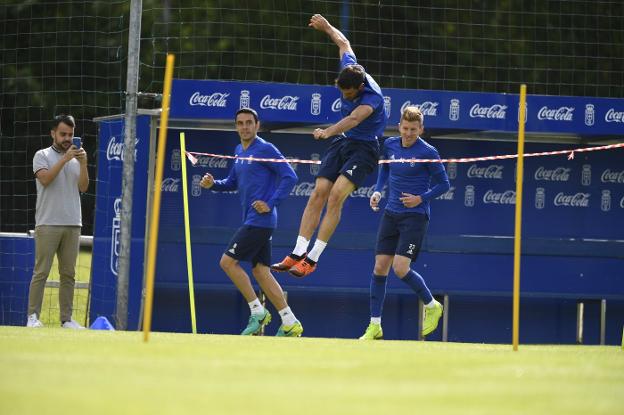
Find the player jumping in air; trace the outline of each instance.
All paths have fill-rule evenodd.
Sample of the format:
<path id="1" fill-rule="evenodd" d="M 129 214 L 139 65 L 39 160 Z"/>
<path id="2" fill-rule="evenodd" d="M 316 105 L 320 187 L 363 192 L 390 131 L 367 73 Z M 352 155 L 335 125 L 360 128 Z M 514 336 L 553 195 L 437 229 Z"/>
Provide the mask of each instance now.
<path id="1" fill-rule="evenodd" d="M 315 188 L 309 199 L 303 215 L 296 244 L 292 252 L 279 263 L 272 265 L 274 271 L 288 271 L 297 278 L 307 276 L 315 270 L 320 256 L 339 223 L 343 205 L 346 199 L 365 179 L 375 168 L 378 162 L 379 150 L 378 140 L 383 134 L 387 119 L 382 91 L 376 82 L 357 62 L 355 55 L 347 38 L 318 13 L 310 18 L 309 26 L 328 35 L 331 40 L 338 46 L 341 63 L 341 70 L 336 81 L 337 86 L 341 93 L 341 120 L 325 129 L 318 128 L 313 131 L 314 139 L 323 140 L 333 137 L 332 143 L 322 158 L 322 163 L 316 179 Z M 306 252 L 311 238 L 320 222 L 320 227 L 317 238 L 310 252 Z M 326 205 L 326 212 L 321 223 L 319 218 Z"/>

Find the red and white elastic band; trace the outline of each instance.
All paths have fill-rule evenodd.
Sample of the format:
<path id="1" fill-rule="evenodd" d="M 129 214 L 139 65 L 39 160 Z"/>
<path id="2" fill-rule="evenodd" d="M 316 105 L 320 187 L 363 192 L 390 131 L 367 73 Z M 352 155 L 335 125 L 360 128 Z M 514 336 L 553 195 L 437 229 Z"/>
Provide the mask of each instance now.
<path id="1" fill-rule="evenodd" d="M 450 162 L 461 163 L 509 159 L 519 158 L 517 154 L 503 155 L 467 158 L 431 159 L 391 159 L 379 160 L 379 164 L 394 163 L 427 163 L 431 162 L 452 163 Z M 241 157 L 208 153 L 192 152 L 187 151 L 186 156 L 193 165 L 197 164 L 198 160 L 197 156 L 204 156 L 227 159 L 235 159 L 247 161 L 266 162 L 274 162 L 278 163 L 282 162 L 308 164 L 321 164 L 321 160 L 285 159 L 246 157 Z M 568 160 L 573 160 L 575 153 L 608 150 L 619 148 L 624 148 L 624 143 L 617 143 L 604 146 L 581 148 L 570 150 L 564 150 L 533 153 L 526 153 L 523 157 L 535 157 L 568 154 Z"/>

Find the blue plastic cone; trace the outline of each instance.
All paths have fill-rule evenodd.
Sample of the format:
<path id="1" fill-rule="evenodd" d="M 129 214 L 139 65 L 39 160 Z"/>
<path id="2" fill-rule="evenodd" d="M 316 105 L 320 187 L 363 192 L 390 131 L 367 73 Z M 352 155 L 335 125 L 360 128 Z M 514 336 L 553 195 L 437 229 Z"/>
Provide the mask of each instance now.
<path id="1" fill-rule="evenodd" d="M 91 324 L 90 329 L 97 330 L 110 330 L 114 331 L 115 329 L 106 317 L 102 316 L 100 316 Z"/>

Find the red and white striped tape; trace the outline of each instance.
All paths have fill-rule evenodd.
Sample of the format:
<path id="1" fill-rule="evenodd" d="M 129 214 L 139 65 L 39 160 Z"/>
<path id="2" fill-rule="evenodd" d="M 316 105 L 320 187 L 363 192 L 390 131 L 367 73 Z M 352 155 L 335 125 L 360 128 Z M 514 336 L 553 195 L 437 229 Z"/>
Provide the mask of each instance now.
<path id="1" fill-rule="evenodd" d="M 214 154 L 210 153 L 190 152 L 186 151 L 186 155 L 190 162 L 194 165 L 198 162 L 197 156 L 205 156 L 217 158 L 230 159 L 236 159 L 245 161 L 268 162 L 274 162 L 278 163 L 285 162 L 291 163 L 314 164 L 321 164 L 321 160 L 307 160 L 287 158 L 287 159 L 264 158 L 250 157 L 243 157 L 224 155 Z"/>
<path id="2" fill-rule="evenodd" d="M 518 154 L 510 154 L 508 155 L 501 155 L 480 157 L 466 158 L 430 159 L 389 159 L 379 160 L 379 164 L 394 163 L 420 163 L 435 162 L 448 163 L 452 162 L 459 163 L 463 163 L 481 161 L 486 161 L 518 158 Z M 308 164 L 321 164 L 321 160 L 308 160 L 287 158 L 287 159 L 262 158 L 250 157 L 241 157 L 208 153 L 192 152 L 187 151 L 186 155 L 193 165 L 197 164 L 198 160 L 196 156 L 204 156 L 227 159 L 235 159 L 247 161 L 266 162 L 274 162 L 278 163 L 282 162 Z M 618 143 L 602 146 L 581 148 L 570 150 L 564 150 L 533 153 L 526 153 L 523 157 L 535 157 L 568 154 L 568 160 L 572 160 L 575 153 L 608 150 L 619 148 L 624 148 L 624 143 Z"/>

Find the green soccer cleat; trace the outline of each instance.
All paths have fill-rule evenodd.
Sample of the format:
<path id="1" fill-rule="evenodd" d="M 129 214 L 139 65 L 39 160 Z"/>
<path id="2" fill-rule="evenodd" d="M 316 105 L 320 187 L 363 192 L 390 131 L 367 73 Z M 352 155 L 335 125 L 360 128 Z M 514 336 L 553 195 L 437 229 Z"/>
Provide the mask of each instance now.
<path id="1" fill-rule="evenodd" d="M 362 340 L 382 340 L 383 338 L 383 331 L 381 325 L 381 324 L 374 323 L 370 323 L 365 332 L 359 339 Z"/>
<path id="2" fill-rule="evenodd" d="M 302 324 L 297 320 L 294 324 L 290 325 L 281 325 L 276 335 L 278 337 L 301 337 L 303 330 Z"/>
<path id="3" fill-rule="evenodd" d="M 443 306 L 436 300 L 434 307 L 430 308 L 425 307 L 425 315 L 423 323 L 422 334 L 424 336 L 428 335 L 436 329 L 438 325 L 439 320 L 443 313 Z"/>
<path id="4" fill-rule="evenodd" d="M 241 335 L 255 335 L 259 333 L 263 327 L 270 323 L 272 318 L 271 314 L 265 309 L 263 314 L 252 314 L 250 315 L 247 327 L 242 331 Z"/>

